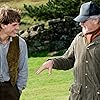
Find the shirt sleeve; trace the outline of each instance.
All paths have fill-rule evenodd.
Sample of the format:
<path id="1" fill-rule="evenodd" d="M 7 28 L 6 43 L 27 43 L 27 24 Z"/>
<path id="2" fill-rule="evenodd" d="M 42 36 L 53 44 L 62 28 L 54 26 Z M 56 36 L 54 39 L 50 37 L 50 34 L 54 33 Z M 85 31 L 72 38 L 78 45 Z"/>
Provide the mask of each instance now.
<path id="1" fill-rule="evenodd" d="M 63 70 L 67 70 L 73 68 L 75 60 L 75 58 L 74 49 L 76 37 L 72 42 L 70 46 L 66 52 L 65 52 L 63 56 L 57 58 L 51 59 L 54 61 L 53 66 L 54 69 Z"/>
<path id="2" fill-rule="evenodd" d="M 25 40 L 24 40 L 21 38 L 19 38 L 20 54 L 19 61 L 19 69 L 17 82 L 17 86 L 20 91 L 23 91 L 21 90 L 25 89 L 27 81 L 28 75 L 28 64 L 27 63 L 28 59 L 27 46 Z"/>

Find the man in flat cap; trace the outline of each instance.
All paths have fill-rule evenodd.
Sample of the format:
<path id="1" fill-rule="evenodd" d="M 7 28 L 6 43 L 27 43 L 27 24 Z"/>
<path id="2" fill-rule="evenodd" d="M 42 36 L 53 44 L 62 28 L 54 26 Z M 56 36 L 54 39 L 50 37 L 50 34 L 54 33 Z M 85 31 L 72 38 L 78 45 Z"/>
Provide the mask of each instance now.
<path id="1" fill-rule="evenodd" d="M 52 68 L 60 70 L 67 70 L 73 68 L 74 74 L 74 85 L 73 83 L 70 89 L 70 95 L 69 100 L 100 100 L 100 8 L 95 4 L 91 1 L 89 2 L 87 2 L 81 5 L 80 12 L 79 14 L 74 20 L 80 23 L 80 25 L 82 28 L 82 32 L 81 32 L 75 37 L 70 46 L 63 56 L 62 56 L 58 58 L 51 59 L 46 62 L 38 69 L 37 74 L 38 74 L 44 70 L 47 69 L 48 69 L 50 73 L 52 70 Z"/>

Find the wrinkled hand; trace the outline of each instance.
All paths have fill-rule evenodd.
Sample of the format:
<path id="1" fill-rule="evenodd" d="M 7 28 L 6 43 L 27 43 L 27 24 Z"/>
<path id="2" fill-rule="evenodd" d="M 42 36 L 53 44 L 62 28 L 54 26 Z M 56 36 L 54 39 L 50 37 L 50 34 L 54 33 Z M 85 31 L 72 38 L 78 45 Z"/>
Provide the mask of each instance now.
<path id="1" fill-rule="evenodd" d="M 51 74 L 53 65 L 53 62 L 54 64 L 53 60 L 48 60 L 47 62 L 43 63 L 43 65 L 37 70 L 36 74 L 39 74 L 44 70 L 48 69 L 49 74 Z"/>

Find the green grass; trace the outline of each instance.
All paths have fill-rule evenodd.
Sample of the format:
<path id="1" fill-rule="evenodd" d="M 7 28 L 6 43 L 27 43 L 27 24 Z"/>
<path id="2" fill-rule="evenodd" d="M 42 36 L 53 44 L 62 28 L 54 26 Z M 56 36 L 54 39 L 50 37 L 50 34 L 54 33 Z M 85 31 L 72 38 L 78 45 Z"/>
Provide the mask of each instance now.
<path id="1" fill-rule="evenodd" d="M 23 92 L 21 96 L 21 99 L 19 100 L 68 100 L 69 92 L 69 88 L 71 85 L 73 81 L 72 72 L 72 70 L 64 71 L 53 70 L 52 74 L 50 75 L 49 75 L 47 70 L 43 72 L 39 75 L 36 75 L 35 73 L 37 69 L 41 66 L 43 62 L 47 60 L 48 57 L 39 57 L 35 58 L 29 58 L 28 62 L 29 68 L 29 74 L 27 86 L 25 90 L 23 90 Z"/>

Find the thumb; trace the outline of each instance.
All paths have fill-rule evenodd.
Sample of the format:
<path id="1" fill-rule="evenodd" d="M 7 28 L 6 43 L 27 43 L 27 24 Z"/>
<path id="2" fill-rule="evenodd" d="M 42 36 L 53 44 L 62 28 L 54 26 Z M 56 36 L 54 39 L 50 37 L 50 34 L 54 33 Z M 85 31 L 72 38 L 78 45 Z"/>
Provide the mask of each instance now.
<path id="1" fill-rule="evenodd" d="M 52 68 L 49 68 L 48 71 L 49 74 L 53 73 L 52 72 Z"/>

